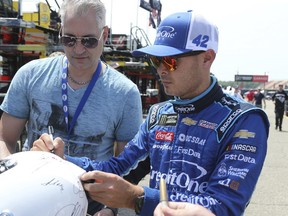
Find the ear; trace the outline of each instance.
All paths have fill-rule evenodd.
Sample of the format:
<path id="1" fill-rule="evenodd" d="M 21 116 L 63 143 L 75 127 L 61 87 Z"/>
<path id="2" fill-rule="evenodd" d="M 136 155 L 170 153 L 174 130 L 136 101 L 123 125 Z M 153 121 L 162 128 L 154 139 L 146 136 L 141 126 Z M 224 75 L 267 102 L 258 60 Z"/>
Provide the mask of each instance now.
<path id="1" fill-rule="evenodd" d="M 109 34 L 109 30 L 108 26 L 105 26 L 103 29 L 103 37 L 102 35 L 103 39 L 103 44 L 105 44 L 108 38 Z"/>
<path id="2" fill-rule="evenodd" d="M 210 66 L 213 62 L 216 56 L 216 52 L 215 54 L 214 50 L 210 49 L 208 50 L 204 53 L 204 63 L 206 64 L 210 64 Z"/>

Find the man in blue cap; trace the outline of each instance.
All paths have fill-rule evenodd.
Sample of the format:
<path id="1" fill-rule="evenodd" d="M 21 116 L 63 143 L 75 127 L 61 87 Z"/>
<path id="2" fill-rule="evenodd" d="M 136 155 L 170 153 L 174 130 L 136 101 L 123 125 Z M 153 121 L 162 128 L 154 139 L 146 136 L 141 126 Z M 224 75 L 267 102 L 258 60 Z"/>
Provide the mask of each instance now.
<path id="1" fill-rule="evenodd" d="M 151 215 L 159 202 L 160 196 L 159 186 L 161 178 L 165 179 L 167 185 L 168 201 L 183 202 L 190 204 L 189 215 L 199 215 L 204 208 L 215 215 L 242 215 L 253 193 L 266 156 L 269 125 L 266 115 L 264 111 L 244 101 L 239 101 L 228 95 L 224 94 L 215 77 L 210 74 L 210 69 L 218 50 L 218 28 L 202 16 L 193 11 L 171 14 L 160 23 L 154 44 L 134 51 L 133 56 L 145 56 L 157 70 L 166 93 L 175 99 L 151 106 L 147 118 L 134 138 L 126 145 L 125 149 L 121 155 L 106 162 L 101 162 L 84 158 L 77 158 L 63 155 L 61 140 L 55 140 L 53 144 L 46 134 L 33 144 L 36 151 L 40 149 L 48 151 L 55 148 L 55 153 L 90 172 L 83 175 L 82 180 L 94 179 L 95 183 L 84 184 L 84 188 L 88 191 L 91 198 L 112 207 L 124 207 L 134 209 L 137 215 Z M 151 164 L 149 188 L 131 184 L 120 177 L 126 175 L 149 155 Z"/>

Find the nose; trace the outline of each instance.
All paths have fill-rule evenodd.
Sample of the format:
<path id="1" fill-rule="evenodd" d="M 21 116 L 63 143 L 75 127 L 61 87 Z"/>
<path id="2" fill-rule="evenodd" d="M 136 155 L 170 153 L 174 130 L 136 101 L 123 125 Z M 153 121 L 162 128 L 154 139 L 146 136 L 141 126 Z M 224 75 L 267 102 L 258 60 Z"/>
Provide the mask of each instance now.
<path id="1" fill-rule="evenodd" d="M 82 45 L 81 41 L 82 40 L 78 38 L 76 41 L 76 42 L 74 46 L 74 52 L 77 54 L 81 54 L 85 52 L 86 50 L 85 46 Z"/>
<path id="2" fill-rule="evenodd" d="M 157 67 L 157 72 L 160 76 L 165 75 L 167 75 L 169 72 L 165 66 L 164 66 L 162 62 L 161 62 L 158 68 Z"/>

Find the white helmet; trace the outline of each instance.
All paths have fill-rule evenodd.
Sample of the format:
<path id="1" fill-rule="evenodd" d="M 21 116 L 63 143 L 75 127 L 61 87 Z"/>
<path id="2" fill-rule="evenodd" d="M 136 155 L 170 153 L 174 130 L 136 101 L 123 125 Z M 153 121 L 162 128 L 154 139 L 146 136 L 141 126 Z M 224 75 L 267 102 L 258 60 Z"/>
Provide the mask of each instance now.
<path id="1" fill-rule="evenodd" d="M 86 195 L 79 178 L 85 171 L 81 168 L 73 164 L 62 159 L 56 155 L 46 152 L 29 151 L 27 152 L 20 152 L 9 156 L 3 160 L 0 160 L 0 216 L 75 216 L 84 216 L 86 215 L 88 203 Z"/>

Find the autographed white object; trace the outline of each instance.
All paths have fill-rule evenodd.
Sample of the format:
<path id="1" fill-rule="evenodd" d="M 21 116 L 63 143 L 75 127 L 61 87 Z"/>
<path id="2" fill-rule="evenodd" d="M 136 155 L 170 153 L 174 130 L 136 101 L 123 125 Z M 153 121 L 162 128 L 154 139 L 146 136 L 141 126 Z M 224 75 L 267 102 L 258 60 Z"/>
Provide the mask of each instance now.
<path id="1" fill-rule="evenodd" d="M 29 151 L 16 153 L 0 161 L 0 216 L 73 216 L 84 216 L 86 215 L 88 203 L 86 195 L 79 178 L 85 171 L 81 168 L 73 164 L 62 159 L 56 155 L 46 152 Z"/>

